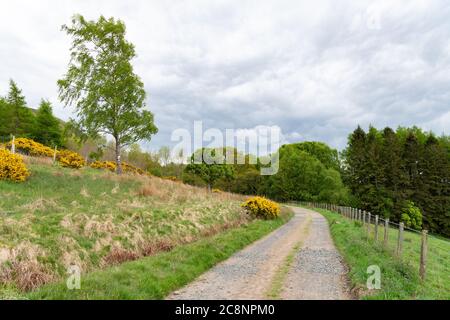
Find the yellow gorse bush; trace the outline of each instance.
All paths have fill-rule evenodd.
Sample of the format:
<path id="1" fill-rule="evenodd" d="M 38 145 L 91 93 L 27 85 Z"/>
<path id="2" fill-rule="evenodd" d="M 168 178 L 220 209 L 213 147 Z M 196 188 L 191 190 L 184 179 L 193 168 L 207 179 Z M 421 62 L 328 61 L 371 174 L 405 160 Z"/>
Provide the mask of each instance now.
<path id="1" fill-rule="evenodd" d="M 9 151 L 5 149 L 0 149 L 0 180 L 8 180 L 17 182 L 21 182 L 25 181 L 30 174 L 25 165 L 21 156 L 16 154 L 13 154 Z"/>
<path id="2" fill-rule="evenodd" d="M 57 158 L 59 163 L 64 167 L 73 168 L 78 169 L 84 166 L 85 166 L 85 161 L 83 157 L 77 153 L 73 152 L 69 150 L 63 150 L 58 152 Z"/>
<path id="3" fill-rule="evenodd" d="M 91 169 L 92 168 L 97 169 L 106 169 L 112 171 L 110 172 L 114 172 L 116 169 L 116 165 L 114 162 L 110 161 L 96 161 L 90 164 Z"/>
<path id="4" fill-rule="evenodd" d="M 40 143 L 36 142 L 33 140 L 26 138 L 18 138 L 16 139 L 15 140 L 15 147 L 16 151 L 18 151 L 24 154 L 32 156 L 38 156 L 53 157 L 54 153 L 54 150 Z M 12 140 L 6 144 L 8 149 L 11 149 L 12 144 Z"/>
<path id="5" fill-rule="evenodd" d="M 92 168 L 99 169 L 106 169 L 112 171 L 110 172 L 115 172 L 117 167 L 115 162 L 109 161 L 96 161 L 90 164 L 91 169 Z M 122 166 L 122 168 L 123 172 L 128 173 L 138 174 L 141 175 L 145 174 L 144 170 L 143 170 L 123 161 Z"/>
<path id="6" fill-rule="evenodd" d="M 249 214 L 253 216 L 258 218 L 271 219 L 278 217 L 280 213 L 280 207 L 278 203 L 274 202 L 263 197 L 256 196 L 248 199 L 240 205 L 245 208 Z"/>

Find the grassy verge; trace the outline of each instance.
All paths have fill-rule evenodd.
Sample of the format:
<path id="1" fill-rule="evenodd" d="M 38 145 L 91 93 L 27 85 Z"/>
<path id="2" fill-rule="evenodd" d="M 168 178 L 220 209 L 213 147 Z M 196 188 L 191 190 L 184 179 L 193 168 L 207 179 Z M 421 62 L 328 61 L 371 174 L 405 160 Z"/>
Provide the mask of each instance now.
<path id="1" fill-rule="evenodd" d="M 327 218 L 335 244 L 350 268 L 349 277 L 355 291 L 362 299 L 450 299 L 450 285 L 448 273 L 445 266 L 450 262 L 450 256 L 432 256 L 434 241 L 445 241 L 436 239 L 430 240 L 431 253 L 429 254 L 427 280 L 422 282 L 418 275 L 418 267 L 420 244 L 420 235 L 405 231 L 404 252 L 402 261 L 394 256 L 392 249 L 396 238 L 396 231 L 391 229 L 388 249 L 383 248 L 381 241 L 375 243 L 372 237 L 368 239 L 366 231 L 358 222 L 349 221 L 338 214 L 323 209 L 315 209 Z M 368 290 L 366 284 L 368 276 L 367 268 L 372 265 L 378 265 L 381 270 L 381 290 Z M 438 243 L 442 246 L 449 244 L 443 243 Z M 384 233 L 382 227 L 380 233 Z"/>
<path id="2" fill-rule="evenodd" d="M 291 217 L 291 213 L 285 213 L 282 218 L 274 220 L 256 220 L 239 228 L 231 229 L 215 236 L 203 239 L 191 244 L 179 246 L 168 252 L 126 263 L 82 276 L 80 290 L 68 290 L 64 282 L 46 285 L 26 296 L 31 299 L 162 299 L 175 290 L 187 284 L 219 262 L 224 260 L 237 251 L 279 227 Z"/>
<path id="3" fill-rule="evenodd" d="M 126 175 L 119 176 L 105 171 L 88 168 L 74 170 L 34 162 L 28 166 L 32 174 L 25 183 L 0 182 L 0 299 L 31 290 L 47 283 L 65 279 L 67 267 L 74 264 L 79 266 L 83 272 L 89 272 L 164 251 L 176 245 L 188 243 L 248 223 L 248 216 L 240 206 L 244 197 L 227 193 L 211 193 L 203 189 L 153 177 Z"/>

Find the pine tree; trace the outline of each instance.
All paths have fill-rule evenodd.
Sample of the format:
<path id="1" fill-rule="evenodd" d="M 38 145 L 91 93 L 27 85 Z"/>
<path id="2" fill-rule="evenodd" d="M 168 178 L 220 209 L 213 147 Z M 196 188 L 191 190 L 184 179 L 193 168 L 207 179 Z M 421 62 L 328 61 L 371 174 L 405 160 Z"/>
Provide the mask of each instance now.
<path id="1" fill-rule="evenodd" d="M 449 189 L 450 173 L 450 167 L 446 150 L 439 142 L 436 137 L 430 134 L 425 143 L 423 154 L 423 164 L 421 174 L 422 188 L 417 194 L 417 202 L 423 211 L 424 227 L 432 231 L 450 235 L 450 193 Z"/>
<path id="2" fill-rule="evenodd" d="M 383 131 L 383 142 L 381 152 L 381 164 L 383 172 L 383 179 L 381 182 L 385 189 L 385 211 L 384 215 L 396 220 L 400 220 L 401 211 L 403 206 L 403 202 L 406 198 L 404 190 L 408 185 L 408 181 L 404 169 L 404 163 L 402 157 L 402 144 L 395 132 L 391 128 L 387 127 Z"/>
<path id="3" fill-rule="evenodd" d="M 31 136 L 34 130 L 34 115 L 31 110 L 26 107 L 25 97 L 22 95 L 22 91 L 18 88 L 17 84 L 12 80 L 10 80 L 10 88 L 7 97 L 7 102 L 9 109 L 10 117 L 10 121 L 7 129 L 10 134 L 17 136 Z"/>
<path id="4" fill-rule="evenodd" d="M 2 97 L 0 97 L 0 138 L 0 142 L 5 139 L 8 139 L 10 132 L 11 116 L 11 109 L 8 104 L 6 100 Z"/>
<path id="5" fill-rule="evenodd" d="M 343 170 L 344 180 L 349 187 L 352 193 L 359 201 L 358 206 L 365 208 L 366 203 L 364 203 L 363 196 L 366 191 L 367 182 L 367 178 L 365 170 L 366 160 L 365 151 L 366 153 L 366 134 L 362 128 L 359 125 L 357 128 L 349 137 L 348 147 L 344 150 L 343 155 L 345 161 Z"/>
<path id="6" fill-rule="evenodd" d="M 45 145 L 50 146 L 61 146 L 61 129 L 60 125 L 58 121 L 53 115 L 52 107 L 49 101 L 42 100 L 39 108 L 36 115 L 36 123 L 34 132 L 34 136 L 35 140 Z"/>

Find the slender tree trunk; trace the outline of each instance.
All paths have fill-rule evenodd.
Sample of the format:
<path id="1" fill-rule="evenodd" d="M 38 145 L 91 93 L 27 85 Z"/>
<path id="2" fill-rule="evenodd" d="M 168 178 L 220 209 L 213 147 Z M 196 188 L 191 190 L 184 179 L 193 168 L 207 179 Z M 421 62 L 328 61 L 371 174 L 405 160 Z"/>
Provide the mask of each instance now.
<path id="1" fill-rule="evenodd" d="M 121 156 L 120 154 L 121 152 L 120 142 L 116 137 L 116 146 L 115 150 L 116 162 L 116 172 L 118 175 L 122 174 Z"/>

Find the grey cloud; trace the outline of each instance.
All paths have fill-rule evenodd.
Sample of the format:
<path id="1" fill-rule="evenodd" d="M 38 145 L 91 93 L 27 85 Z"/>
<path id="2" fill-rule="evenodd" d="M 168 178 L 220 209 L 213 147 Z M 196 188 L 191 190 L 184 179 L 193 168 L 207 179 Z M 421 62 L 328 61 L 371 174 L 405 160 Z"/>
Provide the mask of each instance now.
<path id="1" fill-rule="evenodd" d="M 438 133 L 447 132 L 450 125 L 450 7 L 445 0 L 419 1 L 341 1 L 338 7 L 334 1 L 319 1 L 313 4 L 309 1 L 207 1 L 133 2 L 113 1 L 87 2 L 54 0 L 37 5 L 30 1 L 18 1 L 10 4 L 9 13 L 0 9 L 0 56 L 3 62 L 0 66 L 0 92 L 5 92 L 8 79 L 15 78 L 24 91 L 30 104 L 36 105 L 41 97 L 48 97 L 55 104 L 57 115 L 68 119 L 71 110 L 61 106 L 57 100 L 56 81 L 64 72 L 69 57 L 67 36 L 59 31 L 61 24 L 68 23 L 71 14 L 79 12 L 93 19 L 101 13 L 124 19 L 128 28 L 128 37 L 136 46 L 138 57 L 135 62 L 136 72 L 143 78 L 148 94 L 148 106 L 154 113 L 160 132 L 145 146 L 150 149 L 169 144 L 171 132 L 177 128 L 192 128 L 194 120 L 203 120 L 206 128 L 253 128 L 259 125 L 275 125 L 280 127 L 288 141 L 311 140 L 325 141 L 338 148 L 345 146 L 347 136 L 358 124 L 379 126 L 418 125 Z M 55 8 L 48 14 L 48 6 Z"/>

